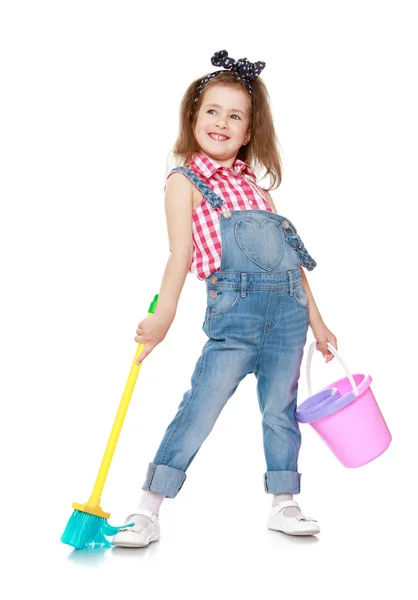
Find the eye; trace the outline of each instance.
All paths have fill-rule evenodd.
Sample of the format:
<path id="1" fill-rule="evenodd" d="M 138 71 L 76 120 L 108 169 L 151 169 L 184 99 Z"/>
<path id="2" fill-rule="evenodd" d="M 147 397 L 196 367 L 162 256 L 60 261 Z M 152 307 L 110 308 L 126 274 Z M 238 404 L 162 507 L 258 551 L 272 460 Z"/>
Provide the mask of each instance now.
<path id="1" fill-rule="evenodd" d="M 209 109 L 208 108 L 207 113 L 216 112 L 216 110 L 214 109 Z M 231 115 L 231 117 L 236 117 L 240 120 L 242 119 L 236 114 L 232 114 L 234 115 Z"/>

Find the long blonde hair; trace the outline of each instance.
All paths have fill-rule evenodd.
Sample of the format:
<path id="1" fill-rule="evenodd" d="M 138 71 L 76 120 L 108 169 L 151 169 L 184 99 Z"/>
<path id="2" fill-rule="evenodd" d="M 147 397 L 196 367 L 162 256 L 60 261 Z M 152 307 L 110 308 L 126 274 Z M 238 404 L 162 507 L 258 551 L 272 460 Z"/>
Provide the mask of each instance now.
<path id="1" fill-rule="evenodd" d="M 251 137 L 248 144 L 240 148 L 237 157 L 252 167 L 258 175 L 264 167 L 265 171 L 260 179 L 270 175 L 270 187 L 266 188 L 267 192 L 279 187 L 282 177 L 282 164 L 278 148 L 279 142 L 274 127 L 269 95 L 266 86 L 260 77 L 251 81 L 254 94 L 253 99 L 250 95 L 252 107 L 249 126 L 251 133 Z M 189 166 L 193 153 L 198 151 L 198 146 L 193 133 L 202 99 L 206 90 L 211 86 L 221 84 L 248 91 L 243 81 L 239 79 L 232 73 L 226 70 L 214 77 L 206 84 L 195 106 L 193 102 L 196 90 L 200 83 L 206 75 L 197 79 L 189 85 L 181 101 L 180 110 L 179 132 L 178 137 L 171 151 L 177 165 Z"/>

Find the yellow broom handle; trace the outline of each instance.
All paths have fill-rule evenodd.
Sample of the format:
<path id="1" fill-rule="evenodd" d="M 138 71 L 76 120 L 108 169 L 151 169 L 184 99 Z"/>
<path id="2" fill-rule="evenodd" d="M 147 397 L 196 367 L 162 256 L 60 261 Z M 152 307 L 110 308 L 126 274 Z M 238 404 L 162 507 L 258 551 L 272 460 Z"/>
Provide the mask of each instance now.
<path id="1" fill-rule="evenodd" d="M 115 419 L 101 464 L 92 493 L 87 504 L 92 507 L 98 507 L 100 504 L 101 496 L 105 482 L 113 456 L 119 436 L 127 411 L 142 363 L 137 366 L 136 361 L 144 348 L 144 344 L 139 344 L 136 351 L 135 355 Z M 154 309 L 158 298 L 158 294 L 154 299 Z M 154 311 L 148 313 L 148 317 L 152 315 Z"/>

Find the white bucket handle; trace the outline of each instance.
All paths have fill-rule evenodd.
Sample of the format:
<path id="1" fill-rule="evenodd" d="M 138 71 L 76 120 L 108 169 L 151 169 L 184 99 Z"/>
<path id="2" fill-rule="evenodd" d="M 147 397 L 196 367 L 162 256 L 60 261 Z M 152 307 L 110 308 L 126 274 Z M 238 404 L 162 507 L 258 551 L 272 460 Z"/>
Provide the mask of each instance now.
<path id="1" fill-rule="evenodd" d="M 342 358 L 340 354 L 333 346 L 330 342 L 327 342 L 327 345 L 332 354 L 337 357 L 345 371 L 348 378 L 350 382 L 355 396 L 358 396 L 360 393 L 356 385 L 353 377 L 346 363 Z M 309 396 L 312 396 L 311 377 L 311 368 L 312 356 L 314 351 L 316 347 L 316 340 L 310 344 L 308 351 L 307 360 L 306 371 L 308 390 Z"/>

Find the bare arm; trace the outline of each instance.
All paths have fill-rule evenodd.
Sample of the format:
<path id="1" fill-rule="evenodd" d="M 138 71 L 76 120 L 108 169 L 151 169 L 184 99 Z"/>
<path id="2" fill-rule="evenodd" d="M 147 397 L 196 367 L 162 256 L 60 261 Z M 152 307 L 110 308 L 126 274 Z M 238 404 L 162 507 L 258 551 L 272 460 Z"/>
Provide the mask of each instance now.
<path id="1" fill-rule="evenodd" d="M 166 320 L 171 324 L 175 316 L 179 299 L 193 256 L 192 219 L 192 183 L 180 173 L 175 173 L 168 179 L 165 196 L 165 207 L 170 253 L 164 273 L 159 293 L 158 303 L 154 314 Z"/>
<path id="2" fill-rule="evenodd" d="M 300 268 L 303 286 L 307 294 L 308 298 L 308 307 L 309 323 L 312 329 L 314 329 L 319 326 L 324 325 L 323 320 L 316 303 L 309 285 L 306 274 L 301 264 Z"/>
<path id="3" fill-rule="evenodd" d="M 275 206 L 271 196 L 269 192 L 265 191 L 266 194 L 268 198 L 268 200 L 272 209 L 275 214 L 277 214 L 277 210 Z"/>
<path id="4" fill-rule="evenodd" d="M 179 299 L 193 256 L 192 217 L 192 183 L 180 173 L 175 173 L 168 178 L 165 196 L 165 207 L 170 253 L 161 283 L 157 306 L 153 315 L 147 317 L 140 322 L 136 331 L 135 341 L 145 345 L 137 361 L 137 365 L 146 358 L 156 345 L 163 341 L 174 319 Z"/>

